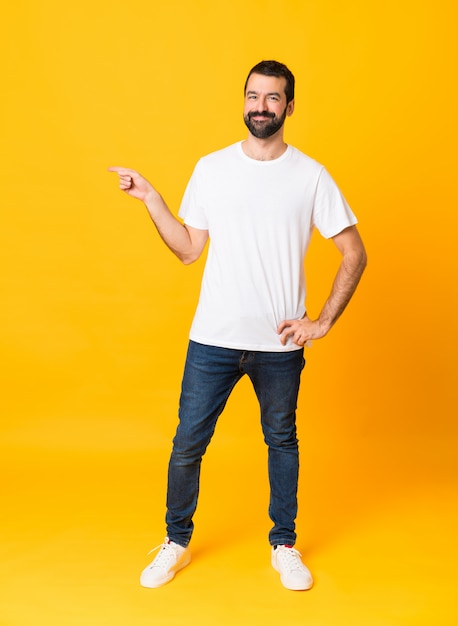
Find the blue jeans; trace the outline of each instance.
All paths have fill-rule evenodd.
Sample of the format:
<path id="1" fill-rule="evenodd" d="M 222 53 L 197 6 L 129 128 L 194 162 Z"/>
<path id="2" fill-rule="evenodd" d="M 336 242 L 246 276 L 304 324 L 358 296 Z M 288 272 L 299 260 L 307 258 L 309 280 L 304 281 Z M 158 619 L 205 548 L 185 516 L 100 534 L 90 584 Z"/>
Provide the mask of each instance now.
<path id="1" fill-rule="evenodd" d="M 260 405 L 262 430 L 268 449 L 268 468 L 270 488 L 269 515 L 274 525 L 269 534 L 270 545 L 286 544 L 294 546 L 296 538 L 295 527 L 299 463 L 298 444 L 296 433 L 296 409 L 301 373 L 304 366 L 303 349 L 287 352 L 253 352 L 209 346 L 190 341 L 185 365 L 179 411 L 179 420 L 169 465 L 166 520 L 168 537 L 179 545 L 188 546 L 194 528 L 192 519 L 197 506 L 201 461 L 214 432 L 217 421 L 236 383 L 246 374 L 251 380 Z"/>

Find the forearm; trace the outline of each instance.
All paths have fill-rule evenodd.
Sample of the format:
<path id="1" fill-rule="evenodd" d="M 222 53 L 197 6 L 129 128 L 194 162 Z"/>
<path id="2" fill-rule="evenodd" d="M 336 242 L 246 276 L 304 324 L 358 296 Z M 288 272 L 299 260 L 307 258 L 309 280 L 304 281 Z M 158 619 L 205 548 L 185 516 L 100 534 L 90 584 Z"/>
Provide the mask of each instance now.
<path id="1" fill-rule="evenodd" d="M 317 321 L 324 331 L 324 333 L 327 333 L 343 312 L 351 299 L 357 287 L 367 263 L 367 258 L 364 249 L 363 249 L 346 254 L 343 258 L 340 266 L 332 286 L 331 292 L 322 309 Z"/>
<path id="2" fill-rule="evenodd" d="M 342 255 L 342 260 L 334 280 L 331 291 L 317 319 L 311 319 L 306 315 L 301 319 L 285 320 L 280 323 L 277 329 L 281 342 L 284 346 L 289 338 L 299 346 L 303 346 L 307 341 L 324 337 L 329 331 L 345 309 L 356 289 L 367 263 L 367 257 L 363 244 L 355 225 L 347 228 L 333 238 L 334 242 Z"/>
<path id="3" fill-rule="evenodd" d="M 188 264 L 193 262 L 200 256 L 208 236 L 208 232 L 189 228 L 173 216 L 160 194 L 156 190 L 141 174 L 135 170 L 116 166 L 110 167 L 109 171 L 118 173 L 120 189 L 132 197 L 144 203 L 159 234 L 167 246 L 183 263 Z"/>
<path id="4" fill-rule="evenodd" d="M 194 250 L 190 235 L 185 226 L 177 219 L 173 216 L 162 197 L 157 191 L 153 189 L 147 195 L 143 201 L 153 222 L 161 238 L 171 251 L 185 264 L 192 263 L 198 256 L 197 252 Z"/>

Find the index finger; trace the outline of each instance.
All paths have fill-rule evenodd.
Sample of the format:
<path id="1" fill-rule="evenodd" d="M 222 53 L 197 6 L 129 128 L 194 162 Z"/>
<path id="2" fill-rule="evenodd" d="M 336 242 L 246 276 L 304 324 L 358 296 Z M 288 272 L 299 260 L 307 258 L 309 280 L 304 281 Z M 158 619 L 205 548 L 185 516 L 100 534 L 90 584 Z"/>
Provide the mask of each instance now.
<path id="1" fill-rule="evenodd" d="M 131 175 L 136 172 L 133 170 L 127 168 L 116 166 L 110 166 L 107 171 L 112 172 L 118 173 L 120 175 Z"/>

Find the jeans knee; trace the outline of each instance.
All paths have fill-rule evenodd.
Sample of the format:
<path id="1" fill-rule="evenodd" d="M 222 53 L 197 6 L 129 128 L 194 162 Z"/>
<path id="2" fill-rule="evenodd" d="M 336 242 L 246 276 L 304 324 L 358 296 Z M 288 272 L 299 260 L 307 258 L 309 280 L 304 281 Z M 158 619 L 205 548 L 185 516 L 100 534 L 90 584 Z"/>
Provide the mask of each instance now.
<path id="1" fill-rule="evenodd" d="M 265 442 L 267 446 L 271 449 L 282 451 L 297 451 L 298 447 L 298 440 L 295 431 L 288 433 L 266 433 L 264 437 Z"/>
<path id="2" fill-rule="evenodd" d="M 189 465 L 200 461 L 205 453 L 209 442 L 209 440 L 194 439 L 187 437 L 182 437 L 178 433 L 173 442 L 173 445 L 171 457 L 177 465 Z"/>
<path id="3" fill-rule="evenodd" d="M 298 445 L 297 432 L 295 420 L 295 413 L 282 419 L 265 419 L 262 421 L 262 425 L 265 443 L 271 448 L 282 449 L 292 449 L 297 448 Z"/>

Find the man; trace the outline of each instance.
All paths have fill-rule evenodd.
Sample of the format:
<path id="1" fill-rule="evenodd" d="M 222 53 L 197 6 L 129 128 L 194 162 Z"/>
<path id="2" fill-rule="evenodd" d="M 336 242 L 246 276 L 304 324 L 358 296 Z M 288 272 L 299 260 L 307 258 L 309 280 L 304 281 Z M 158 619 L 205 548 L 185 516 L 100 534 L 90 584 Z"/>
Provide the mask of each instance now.
<path id="1" fill-rule="evenodd" d="M 247 139 L 200 159 L 186 189 L 179 213 L 183 223 L 174 217 L 157 191 L 136 171 L 123 168 L 109 168 L 119 175 L 121 190 L 144 202 L 159 233 L 168 247 L 187 265 L 198 259 L 210 238 L 198 307 L 193 321 L 183 379 L 178 424 L 169 465 L 166 520 L 167 536 L 157 556 L 140 575 L 143 587 L 160 587 L 190 562 L 189 544 L 193 530 L 193 517 L 197 504 L 201 461 L 232 388 L 245 373 L 250 377 L 260 405 L 263 434 L 267 445 L 270 492 L 269 514 L 274 526 L 269 534 L 272 564 L 286 589 L 299 590 L 311 588 L 313 579 L 294 546 L 296 540 L 295 521 L 297 513 L 298 445 L 296 434 L 296 405 L 301 372 L 304 365 L 303 348 L 307 342 L 324 337 L 344 310 L 356 288 L 366 264 L 366 256 L 354 216 L 333 180 L 322 166 L 283 141 L 284 120 L 294 112 L 294 77 L 287 67 L 275 61 L 263 61 L 251 69 L 245 85 L 244 119 L 249 132 Z M 305 308 L 304 258 L 314 226 L 327 238 L 331 238 L 343 256 L 329 295 L 317 319 L 308 318 Z"/>

